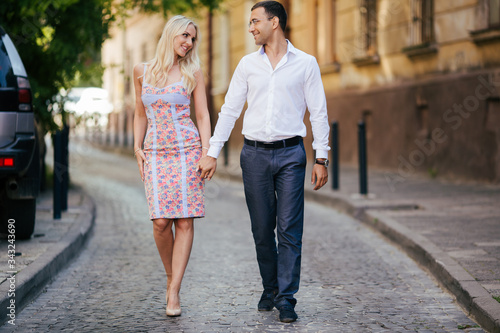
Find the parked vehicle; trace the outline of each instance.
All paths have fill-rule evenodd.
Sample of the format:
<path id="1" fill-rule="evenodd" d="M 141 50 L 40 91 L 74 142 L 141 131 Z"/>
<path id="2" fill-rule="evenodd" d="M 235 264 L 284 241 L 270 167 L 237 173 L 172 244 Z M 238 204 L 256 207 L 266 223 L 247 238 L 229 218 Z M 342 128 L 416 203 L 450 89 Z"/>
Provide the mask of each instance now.
<path id="1" fill-rule="evenodd" d="M 39 194 L 44 152 L 44 147 L 42 135 L 37 128 L 36 118 L 33 110 L 31 89 L 27 74 L 21 59 L 13 43 L 5 31 L 0 26 L 0 233 L 8 233 L 8 223 L 15 226 L 15 239 L 25 239 L 30 238 L 34 230 L 36 211 L 36 198 Z"/>
<path id="2" fill-rule="evenodd" d="M 66 112 L 74 113 L 75 116 L 85 120 L 87 126 L 91 127 L 95 126 L 105 128 L 108 122 L 108 116 L 113 110 L 113 106 L 109 99 L 109 94 L 107 90 L 99 87 L 74 87 L 69 90 L 66 96 L 66 100 L 64 104 L 64 108 Z"/>

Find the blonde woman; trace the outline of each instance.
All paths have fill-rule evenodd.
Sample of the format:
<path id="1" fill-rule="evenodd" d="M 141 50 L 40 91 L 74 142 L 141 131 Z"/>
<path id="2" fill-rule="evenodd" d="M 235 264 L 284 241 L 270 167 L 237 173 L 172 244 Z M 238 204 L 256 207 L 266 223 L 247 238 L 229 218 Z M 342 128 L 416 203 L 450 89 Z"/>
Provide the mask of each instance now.
<path id="1" fill-rule="evenodd" d="M 137 161 L 141 178 L 144 182 L 150 217 L 153 223 L 153 235 L 167 276 L 166 297 L 166 316 L 181 316 L 179 293 L 183 277 L 190 255 L 194 233 L 193 218 L 204 217 L 204 179 L 211 179 L 213 172 L 199 172 L 199 164 L 207 154 L 210 136 L 210 122 L 205 91 L 205 86 L 197 52 L 199 41 L 199 33 L 197 25 L 188 18 L 181 16 L 174 16 L 166 24 L 158 43 L 155 58 L 144 64 L 139 64 L 134 67 L 134 80 L 136 99 L 134 123 L 134 151 Z M 190 118 L 190 98 L 194 101 L 198 130 Z"/>

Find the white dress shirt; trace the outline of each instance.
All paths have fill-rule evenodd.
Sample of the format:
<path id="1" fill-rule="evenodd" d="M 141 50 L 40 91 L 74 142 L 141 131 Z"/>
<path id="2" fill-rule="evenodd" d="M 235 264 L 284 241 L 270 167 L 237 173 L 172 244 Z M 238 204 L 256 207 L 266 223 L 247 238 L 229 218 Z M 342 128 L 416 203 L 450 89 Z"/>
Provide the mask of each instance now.
<path id="1" fill-rule="evenodd" d="M 313 148 L 316 152 L 316 158 L 328 158 L 329 127 L 326 104 L 326 100 L 319 67 L 315 58 L 297 49 L 288 41 L 287 52 L 273 70 L 272 66 L 263 48 L 242 58 L 234 73 L 212 137 L 210 141 L 209 156 L 217 158 L 224 144 L 228 139 L 236 121 L 241 114 L 244 104 L 248 101 L 248 106 L 244 116 L 242 133 L 247 139 L 256 141 L 269 142 L 281 140 L 297 136 L 306 137 L 307 131 L 303 120 L 305 114 L 306 106 L 309 111 L 313 134 Z"/>

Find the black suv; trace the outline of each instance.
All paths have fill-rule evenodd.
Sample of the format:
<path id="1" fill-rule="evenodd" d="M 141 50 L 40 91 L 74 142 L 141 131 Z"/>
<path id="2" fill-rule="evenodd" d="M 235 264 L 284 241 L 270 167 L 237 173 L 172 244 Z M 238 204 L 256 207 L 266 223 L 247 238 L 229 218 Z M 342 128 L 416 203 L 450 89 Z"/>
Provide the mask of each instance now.
<path id="1" fill-rule="evenodd" d="M 39 193 L 40 186 L 42 158 L 41 150 L 43 142 L 41 135 L 38 131 L 32 104 L 32 94 L 26 71 L 17 50 L 6 32 L 0 26 L 0 233 L 7 233 L 8 224 L 15 223 L 15 239 L 26 239 L 31 237 L 34 229 L 36 210 L 36 198 Z"/>

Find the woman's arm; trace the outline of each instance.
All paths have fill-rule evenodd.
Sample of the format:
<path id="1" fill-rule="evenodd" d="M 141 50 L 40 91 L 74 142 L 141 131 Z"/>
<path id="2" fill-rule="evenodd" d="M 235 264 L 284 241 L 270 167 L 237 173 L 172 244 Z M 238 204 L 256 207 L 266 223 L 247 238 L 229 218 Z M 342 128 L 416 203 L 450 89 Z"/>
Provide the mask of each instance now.
<path id="1" fill-rule="evenodd" d="M 139 168 L 141 179 L 144 180 L 144 163 L 147 162 L 144 154 L 142 150 L 143 144 L 144 139 L 147 128 L 147 119 L 143 103 L 141 98 L 142 88 L 142 82 L 143 78 L 138 78 L 143 74 L 144 70 L 144 64 L 138 64 L 134 67 L 133 74 L 135 93 L 136 101 L 135 101 L 134 124 L 134 154 L 136 157 Z"/>
<path id="2" fill-rule="evenodd" d="M 195 73 L 195 77 L 197 82 L 196 86 L 193 92 L 194 103 L 198 128 L 202 145 L 202 158 L 199 163 L 199 169 L 202 171 L 201 176 L 210 180 L 215 172 L 216 165 L 212 161 L 208 161 L 207 154 L 209 146 L 209 142 L 211 135 L 210 116 L 207 104 L 206 89 L 202 71 L 200 70 Z"/>
<path id="3" fill-rule="evenodd" d="M 208 108 L 207 104 L 206 89 L 204 81 L 203 74 L 201 70 L 200 70 L 194 74 L 197 82 L 196 86 L 193 92 L 194 103 L 196 115 L 196 119 L 202 145 L 202 147 L 209 148 L 209 140 L 211 136 L 210 117 Z M 206 156 L 207 150 L 203 148 L 203 155 L 201 156 Z"/>

